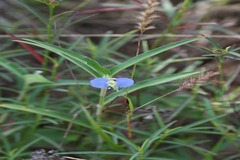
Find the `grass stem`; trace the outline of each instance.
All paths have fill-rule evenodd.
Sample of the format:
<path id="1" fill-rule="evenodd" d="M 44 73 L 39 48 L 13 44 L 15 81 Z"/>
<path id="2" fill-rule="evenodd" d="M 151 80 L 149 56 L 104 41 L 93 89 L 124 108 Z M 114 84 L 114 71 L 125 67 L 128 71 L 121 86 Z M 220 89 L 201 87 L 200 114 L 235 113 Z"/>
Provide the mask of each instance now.
<path id="1" fill-rule="evenodd" d="M 54 8 L 50 5 L 49 6 L 49 21 L 47 27 L 48 34 L 47 43 L 49 43 L 50 45 L 51 41 L 52 28 L 53 22 L 53 12 Z M 43 67 L 45 69 L 47 69 L 48 60 L 49 54 L 50 53 L 49 50 L 45 50 L 45 54 L 44 58 Z"/>

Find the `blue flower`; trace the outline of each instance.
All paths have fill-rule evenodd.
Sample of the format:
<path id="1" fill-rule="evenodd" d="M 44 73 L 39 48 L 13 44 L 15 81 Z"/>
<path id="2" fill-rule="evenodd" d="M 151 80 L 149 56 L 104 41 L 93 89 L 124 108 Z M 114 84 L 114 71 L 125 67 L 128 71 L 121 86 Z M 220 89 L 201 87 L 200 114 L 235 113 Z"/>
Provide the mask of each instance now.
<path id="1" fill-rule="evenodd" d="M 128 78 L 96 78 L 90 81 L 90 85 L 95 88 L 104 88 L 108 89 L 112 88 L 116 90 L 118 90 L 120 88 L 128 87 L 133 85 L 134 83 L 134 81 L 132 79 Z"/>

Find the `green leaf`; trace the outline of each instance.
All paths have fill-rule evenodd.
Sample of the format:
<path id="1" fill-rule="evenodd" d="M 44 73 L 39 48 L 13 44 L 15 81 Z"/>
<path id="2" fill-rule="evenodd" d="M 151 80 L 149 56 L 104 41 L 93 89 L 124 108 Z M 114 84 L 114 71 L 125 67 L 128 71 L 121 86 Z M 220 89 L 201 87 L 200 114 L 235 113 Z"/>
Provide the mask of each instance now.
<path id="1" fill-rule="evenodd" d="M 41 140 L 41 138 L 37 138 L 39 139 L 36 139 L 25 145 L 20 148 L 15 154 L 8 158 L 11 158 L 8 160 L 13 160 L 17 158 L 19 155 L 20 154 L 25 150 L 35 143 Z"/>
<path id="2" fill-rule="evenodd" d="M 130 112 L 128 113 L 132 114 L 133 112 L 133 107 L 134 109 L 132 102 L 130 98 L 126 97 L 128 101 L 129 108 Z"/>
<path id="3" fill-rule="evenodd" d="M 176 134 L 181 132 L 185 132 L 185 131 L 198 125 L 200 125 L 209 121 L 211 121 L 225 116 L 229 114 L 224 114 L 214 117 L 206 119 L 199 121 L 186 125 L 186 126 L 175 129 L 170 132 L 169 131 L 169 135 Z"/>
<path id="4" fill-rule="evenodd" d="M 102 77 L 105 75 L 111 75 L 109 71 L 98 63 L 98 62 L 89 58 L 85 56 L 69 50 L 56 46 L 42 42 L 33 40 L 25 39 L 24 40 L 26 41 L 21 41 L 21 42 L 32 45 L 40 47 L 46 49 L 55 53 L 61 56 L 62 56 L 73 63 L 87 71 L 89 73 L 96 77 Z"/>
<path id="5" fill-rule="evenodd" d="M 75 80 L 58 80 L 58 81 L 50 83 L 46 83 L 36 84 L 33 86 L 29 87 L 29 89 L 38 88 L 46 87 L 49 86 L 53 87 L 60 86 L 72 86 L 76 85 L 77 87 L 78 83 L 80 85 L 90 85 L 90 81 L 84 80 L 79 80 L 77 84 Z"/>
<path id="6" fill-rule="evenodd" d="M 204 35 L 203 36 L 217 49 L 222 50 L 222 48 L 210 38 Z"/>
<path id="7" fill-rule="evenodd" d="M 232 51 L 227 52 L 232 55 L 236 56 L 240 58 L 240 53 L 239 53 Z"/>
<path id="8" fill-rule="evenodd" d="M 183 78 L 191 76 L 195 74 L 198 74 L 203 71 L 197 71 L 197 72 L 179 73 L 177 74 L 167 75 L 155 78 L 148 79 L 140 82 L 135 83 L 134 85 L 129 88 L 129 92 L 127 93 L 130 93 L 140 89 L 148 87 L 157 85 L 168 82 Z M 115 98 L 119 96 L 123 96 L 126 93 L 127 89 L 128 88 L 123 88 L 125 89 L 122 89 L 118 92 L 113 93 L 105 98 L 104 105 L 110 102 L 115 99 Z"/>
<path id="9" fill-rule="evenodd" d="M 129 145 L 136 151 L 138 150 L 138 146 L 136 145 L 132 142 L 123 136 L 120 136 L 114 133 L 104 130 L 104 132 L 109 134 L 113 136 L 122 140 Z"/>
<path id="10" fill-rule="evenodd" d="M 40 115 L 42 115 L 58 119 L 69 122 L 71 122 L 73 117 L 72 115 L 67 115 L 67 114 L 54 111 L 46 109 L 38 108 L 34 107 L 30 107 L 22 105 L 13 104 L 9 103 L 2 103 L 4 104 L 0 104 L 0 107 L 11 109 L 12 109 L 16 111 L 22 111 L 26 112 L 33 113 Z M 81 126 L 92 129 L 91 128 L 91 126 L 85 122 L 81 121 L 81 120 L 77 118 L 72 122 L 74 123 Z"/>
<path id="11" fill-rule="evenodd" d="M 146 140 L 141 147 L 143 152 L 145 152 L 150 146 L 153 141 L 157 139 L 156 138 L 158 139 L 162 137 L 158 137 L 159 135 L 173 124 L 177 121 L 174 121 L 166 125 L 162 128 L 161 128 L 153 133 L 149 138 L 149 139 Z"/>
<path id="12" fill-rule="evenodd" d="M 115 155 L 124 156 L 122 155 L 126 156 L 130 156 L 131 155 L 130 153 L 120 152 L 103 151 L 83 151 L 79 152 L 62 152 L 57 154 L 62 155 L 83 155 L 81 154 L 93 155 L 97 154 L 102 155 Z"/>
<path id="13" fill-rule="evenodd" d="M 45 78 L 41 75 L 37 74 L 27 74 L 23 76 L 23 77 L 25 81 L 25 83 L 29 85 L 33 83 L 54 83 Z"/>
<path id="14" fill-rule="evenodd" d="M 27 73 L 21 69 L 21 67 L 10 61 L 0 58 L 0 66 L 2 66 L 8 70 L 15 75 L 21 78 L 23 78 L 23 75 Z"/>
<path id="15" fill-rule="evenodd" d="M 170 44 L 154 49 L 141 54 L 130 59 L 122 63 L 111 68 L 110 71 L 112 76 L 126 68 L 135 64 L 148 58 L 164 52 L 165 51 L 169 50 L 176 47 L 189 43 L 200 39 L 203 37 L 197 37 L 199 38 L 194 38 L 186 40 L 180 41 Z"/>

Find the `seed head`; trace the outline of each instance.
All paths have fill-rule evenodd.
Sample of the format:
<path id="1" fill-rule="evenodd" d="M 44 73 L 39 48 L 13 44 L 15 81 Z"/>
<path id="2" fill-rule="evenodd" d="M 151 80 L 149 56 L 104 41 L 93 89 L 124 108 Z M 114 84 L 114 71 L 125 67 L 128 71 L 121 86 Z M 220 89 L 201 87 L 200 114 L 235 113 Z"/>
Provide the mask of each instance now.
<path id="1" fill-rule="evenodd" d="M 141 22 L 137 22 L 137 24 L 136 28 L 140 30 L 141 32 L 142 33 L 147 30 L 156 28 L 150 23 L 154 20 L 152 19 L 154 19 L 158 17 L 158 16 L 154 14 L 157 4 L 158 5 L 160 4 L 154 0 L 146 0 L 145 3 L 143 3 L 141 4 L 144 10 L 140 12 L 140 13 L 136 18 Z"/>
<path id="2" fill-rule="evenodd" d="M 193 88 L 196 84 L 200 83 L 204 83 L 208 81 L 209 79 L 210 78 L 216 75 L 217 75 L 221 74 L 217 71 L 218 72 L 208 71 L 204 73 L 199 75 L 197 78 L 193 78 L 193 77 L 188 80 L 184 81 L 180 87 L 179 86 L 178 91 L 180 91 L 187 88 L 188 89 Z"/>

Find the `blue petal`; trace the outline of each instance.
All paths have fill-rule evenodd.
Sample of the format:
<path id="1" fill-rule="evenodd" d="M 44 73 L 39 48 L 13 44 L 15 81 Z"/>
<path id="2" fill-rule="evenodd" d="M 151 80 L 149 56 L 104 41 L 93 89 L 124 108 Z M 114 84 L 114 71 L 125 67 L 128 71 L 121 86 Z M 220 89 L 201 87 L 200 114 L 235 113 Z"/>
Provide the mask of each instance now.
<path id="1" fill-rule="evenodd" d="M 133 85 L 134 83 L 134 81 L 132 79 L 128 78 L 117 78 L 116 81 L 116 86 L 119 88 L 128 87 Z"/>
<path id="2" fill-rule="evenodd" d="M 107 88 L 108 86 L 107 81 L 108 83 L 108 79 L 106 78 L 96 78 L 90 81 L 90 85 L 95 88 Z"/>

